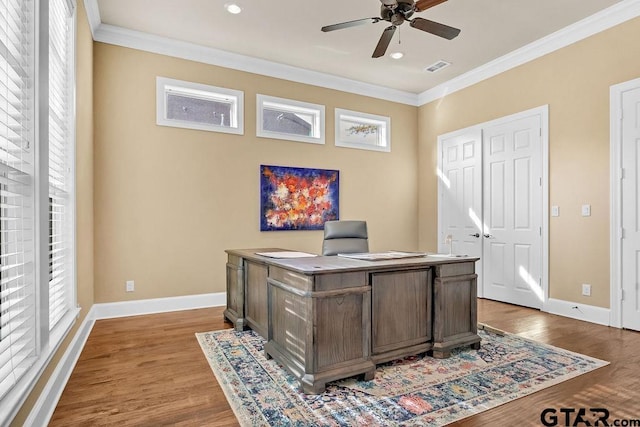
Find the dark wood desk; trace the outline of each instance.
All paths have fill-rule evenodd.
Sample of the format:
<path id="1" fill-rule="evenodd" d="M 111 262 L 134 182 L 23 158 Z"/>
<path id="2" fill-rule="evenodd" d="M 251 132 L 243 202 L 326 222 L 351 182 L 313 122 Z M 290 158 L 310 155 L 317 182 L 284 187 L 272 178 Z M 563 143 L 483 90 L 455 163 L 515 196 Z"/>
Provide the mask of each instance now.
<path id="1" fill-rule="evenodd" d="M 227 250 L 227 308 L 224 313 L 238 331 L 250 327 L 266 339 L 265 354 L 275 359 L 300 379 L 302 388 L 307 393 L 322 393 L 327 382 L 356 375 L 364 375 L 364 379 L 373 379 L 376 363 L 429 351 L 436 357 L 448 357 L 452 348 L 469 345 L 479 349 L 480 341 L 477 331 L 475 258 L 449 258 L 421 257 L 391 260 L 367 261 L 336 256 L 290 259 L 268 258 L 255 253 L 278 251 L 283 249 L 253 249 Z"/>

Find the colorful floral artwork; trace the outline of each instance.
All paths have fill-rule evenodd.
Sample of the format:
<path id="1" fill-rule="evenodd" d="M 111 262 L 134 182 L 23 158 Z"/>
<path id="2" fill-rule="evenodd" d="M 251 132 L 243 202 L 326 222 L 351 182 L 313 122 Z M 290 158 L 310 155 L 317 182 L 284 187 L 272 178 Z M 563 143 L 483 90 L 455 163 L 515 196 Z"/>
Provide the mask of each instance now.
<path id="1" fill-rule="evenodd" d="M 260 231 L 288 230 L 316 230 L 323 229 L 325 221 L 339 219 L 339 171 L 318 169 L 260 165 L 260 204 L 261 210 Z"/>

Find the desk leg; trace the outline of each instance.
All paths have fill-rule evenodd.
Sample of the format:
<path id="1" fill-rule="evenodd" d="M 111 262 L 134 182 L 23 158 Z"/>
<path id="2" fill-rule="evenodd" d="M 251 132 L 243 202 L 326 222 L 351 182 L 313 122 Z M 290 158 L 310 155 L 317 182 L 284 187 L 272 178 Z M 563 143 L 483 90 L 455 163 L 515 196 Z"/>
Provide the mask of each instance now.
<path id="1" fill-rule="evenodd" d="M 243 262 L 242 258 L 234 256 L 229 256 L 229 261 L 226 265 L 226 282 L 227 306 L 224 312 L 224 318 L 233 323 L 235 331 L 241 331 L 247 329 L 245 318 L 245 311 L 244 272 Z"/>
<path id="2" fill-rule="evenodd" d="M 465 263 L 440 265 L 435 268 L 436 274 L 434 282 L 434 331 L 433 358 L 446 358 L 450 356 L 452 349 L 469 345 L 475 349 L 479 348 L 481 339 L 477 334 L 477 276 L 475 272 L 474 262 Z"/>
<path id="3" fill-rule="evenodd" d="M 444 359 L 450 357 L 451 353 L 451 351 L 449 350 L 433 350 L 432 353 L 432 357 L 436 358 L 437 359 Z"/>
<path id="4" fill-rule="evenodd" d="M 374 379 L 375 377 L 375 369 L 373 369 L 373 370 L 365 372 L 362 376 L 363 377 L 363 381 L 370 381 Z"/>

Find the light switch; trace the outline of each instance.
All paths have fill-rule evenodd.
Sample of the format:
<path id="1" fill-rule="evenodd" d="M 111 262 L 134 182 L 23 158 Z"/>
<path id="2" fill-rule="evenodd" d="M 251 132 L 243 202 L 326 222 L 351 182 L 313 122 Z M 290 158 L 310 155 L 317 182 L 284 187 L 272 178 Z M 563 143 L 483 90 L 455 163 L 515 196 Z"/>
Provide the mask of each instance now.
<path id="1" fill-rule="evenodd" d="M 551 207 L 551 216 L 554 217 L 559 217 L 559 206 L 555 205 Z"/>
<path id="2" fill-rule="evenodd" d="M 591 214 L 591 206 L 588 204 L 584 204 L 586 205 L 582 205 L 582 216 L 590 216 Z"/>

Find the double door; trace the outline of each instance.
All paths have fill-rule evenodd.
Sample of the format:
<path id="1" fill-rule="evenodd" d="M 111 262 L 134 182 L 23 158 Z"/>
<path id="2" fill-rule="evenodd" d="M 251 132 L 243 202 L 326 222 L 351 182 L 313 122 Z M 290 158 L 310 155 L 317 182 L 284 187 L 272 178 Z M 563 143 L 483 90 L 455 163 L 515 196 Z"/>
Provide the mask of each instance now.
<path id="1" fill-rule="evenodd" d="M 481 258 L 476 267 L 479 296 L 540 309 L 543 301 L 542 265 L 543 231 L 542 123 L 546 108 L 531 111 L 439 137 L 438 248 L 441 253 L 463 254 Z"/>

